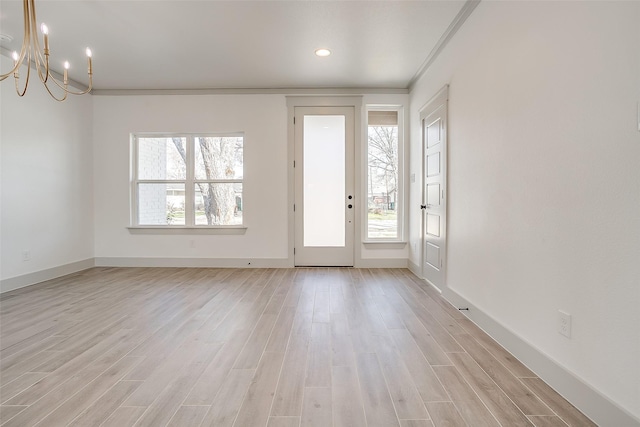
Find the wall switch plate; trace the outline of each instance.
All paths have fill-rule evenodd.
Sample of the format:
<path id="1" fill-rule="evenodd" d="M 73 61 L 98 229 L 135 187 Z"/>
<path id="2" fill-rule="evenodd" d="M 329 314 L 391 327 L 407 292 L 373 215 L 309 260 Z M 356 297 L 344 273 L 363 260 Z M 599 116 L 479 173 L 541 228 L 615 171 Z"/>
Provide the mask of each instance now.
<path id="1" fill-rule="evenodd" d="M 557 323 L 558 332 L 568 338 L 571 338 L 571 315 L 559 309 L 558 314 L 558 325 Z"/>

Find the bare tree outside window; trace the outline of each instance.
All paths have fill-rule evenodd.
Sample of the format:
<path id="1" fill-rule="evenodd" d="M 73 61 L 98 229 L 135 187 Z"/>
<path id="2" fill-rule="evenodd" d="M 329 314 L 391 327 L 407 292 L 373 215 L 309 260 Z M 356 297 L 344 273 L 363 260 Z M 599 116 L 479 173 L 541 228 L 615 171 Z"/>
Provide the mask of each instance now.
<path id="1" fill-rule="evenodd" d="M 217 181 L 242 179 L 243 173 L 243 137 L 197 137 L 196 141 L 195 176 L 196 180 Z M 230 183 L 205 183 L 197 182 L 196 184 L 203 200 L 203 209 L 208 225 L 221 224 L 232 224 L 234 218 L 242 207 L 238 205 L 236 195 L 237 186 Z"/>
<path id="2" fill-rule="evenodd" d="M 217 180 L 230 180 L 242 178 L 243 137 L 196 137 L 195 142 L 195 179 L 208 181 Z M 202 198 L 203 209 L 208 225 L 232 224 L 234 217 L 238 211 L 235 186 L 227 184 L 217 184 L 209 182 L 196 182 L 197 192 Z M 177 150 L 186 164 L 186 153 L 181 143 L 181 138 L 172 138 Z M 196 212 L 198 207 L 196 201 Z"/>
<path id="3" fill-rule="evenodd" d="M 368 225 L 368 238 L 398 238 L 397 206 L 398 196 L 398 137 L 397 112 L 377 111 L 369 112 L 368 143 L 368 211 L 367 219 Z"/>

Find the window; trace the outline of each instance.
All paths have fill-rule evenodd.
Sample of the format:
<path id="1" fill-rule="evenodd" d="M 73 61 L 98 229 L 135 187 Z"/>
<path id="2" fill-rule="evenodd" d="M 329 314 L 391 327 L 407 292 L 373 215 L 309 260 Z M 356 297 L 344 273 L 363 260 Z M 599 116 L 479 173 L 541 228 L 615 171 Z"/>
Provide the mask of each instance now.
<path id="1" fill-rule="evenodd" d="M 140 134 L 133 137 L 132 226 L 196 227 L 237 226 L 243 225 L 243 200 L 242 196 L 243 174 L 243 134 L 169 135 L 146 135 Z"/>
<path id="2" fill-rule="evenodd" d="M 401 202 L 402 194 L 401 169 L 402 129 L 399 125 L 402 118 L 402 112 L 400 108 L 369 108 L 367 115 L 368 121 L 368 132 L 367 157 L 368 161 L 367 178 L 367 197 L 366 240 L 388 240 L 395 241 L 402 240 Z"/>

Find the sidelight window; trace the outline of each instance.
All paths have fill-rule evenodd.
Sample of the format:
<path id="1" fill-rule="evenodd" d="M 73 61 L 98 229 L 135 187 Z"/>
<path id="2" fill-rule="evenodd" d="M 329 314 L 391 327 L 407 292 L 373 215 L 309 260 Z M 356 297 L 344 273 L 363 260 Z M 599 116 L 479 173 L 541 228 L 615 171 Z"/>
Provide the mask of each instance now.
<path id="1" fill-rule="evenodd" d="M 367 144 L 367 204 L 366 227 L 366 239 L 370 241 L 381 240 L 389 240 L 393 241 L 402 240 L 402 182 L 401 178 L 402 130 L 402 112 L 400 108 L 381 107 L 377 108 L 369 107 L 367 114 L 368 121 Z"/>

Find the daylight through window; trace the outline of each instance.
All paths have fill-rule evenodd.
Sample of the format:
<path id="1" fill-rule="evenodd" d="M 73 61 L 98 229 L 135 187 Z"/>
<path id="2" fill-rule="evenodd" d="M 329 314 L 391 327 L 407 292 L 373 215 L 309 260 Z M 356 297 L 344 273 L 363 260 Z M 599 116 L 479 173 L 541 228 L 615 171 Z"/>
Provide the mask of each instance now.
<path id="1" fill-rule="evenodd" d="M 400 207 L 399 154 L 399 110 L 368 110 L 368 178 L 367 239 L 399 240 L 401 237 L 398 211 Z"/>
<path id="2" fill-rule="evenodd" d="M 134 147 L 133 211 L 132 216 L 134 226 L 166 226 L 170 227 L 191 226 L 231 226 L 243 224 L 243 136 L 239 134 L 228 134 L 224 135 L 181 135 L 159 136 L 136 135 L 133 139 Z"/>

